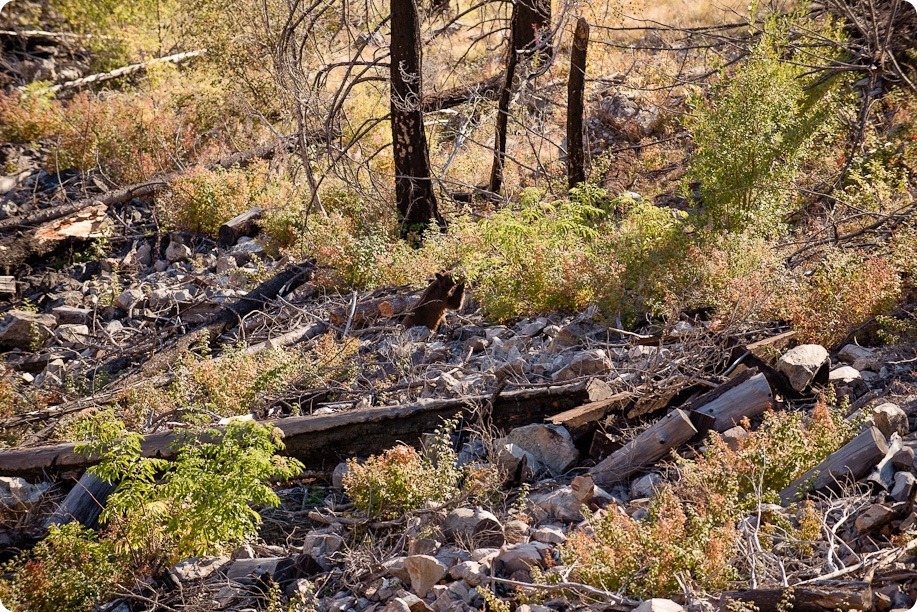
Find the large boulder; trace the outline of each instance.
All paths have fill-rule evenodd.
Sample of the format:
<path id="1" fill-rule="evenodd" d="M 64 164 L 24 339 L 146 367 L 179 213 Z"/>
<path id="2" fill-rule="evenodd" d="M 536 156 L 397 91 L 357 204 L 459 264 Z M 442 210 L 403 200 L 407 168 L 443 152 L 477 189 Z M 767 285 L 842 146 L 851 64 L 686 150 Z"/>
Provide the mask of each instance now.
<path id="1" fill-rule="evenodd" d="M 907 415 L 898 405 L 888 402 L 872 408 L 870 416 L 876 427 L 884 434 L 886 438 L 890 438 L 893 433 L 897 433 L 903 437 L 909 434 L 909 424 Z"/>
<path id="2" fill-rule="evenodd" d="M 43 345 L 51 336 L 56 323 L 56 318 L 49 314 L 41 314 L 20 310 L 10 310 L 0 322 L 0 346 L 7 348 L 18 348 L 24 350 L 29 350 L 33 347 Z"/>
<path id="3" fill-rule="evenodd" d="M 403 564 L 404 571 L 408 574 L 411 584 L 412 591 L 420 598 L 424 598 L 430 591 L 446 574 L 448 569 L 444 564 L 434 557 L 427 555 L 413 555 L 404 559 Z"/>
<path id="4" fill-rule="evenodd" d="M 829 353 L 824 347 L 814 344 L 804 344 L 796 347 L 786 352 L 779 360 L 777 364 L 777 369 L 787 376 L 793 389 L 800 393 L 804 392 L 816 379 L 827 375 L 827 371 L 829 364 Z"/>
<path id="5" fill-rule="evenodd" d="M 578 352 L 573 355 L 568 364 L 553 374 L 552 379 L 557 382 L 562 382 L 572 380 L 579 377 L 604 374 L 612 370 L 612 364 L 606 353 L 603 349 L 591 349 Z"/>

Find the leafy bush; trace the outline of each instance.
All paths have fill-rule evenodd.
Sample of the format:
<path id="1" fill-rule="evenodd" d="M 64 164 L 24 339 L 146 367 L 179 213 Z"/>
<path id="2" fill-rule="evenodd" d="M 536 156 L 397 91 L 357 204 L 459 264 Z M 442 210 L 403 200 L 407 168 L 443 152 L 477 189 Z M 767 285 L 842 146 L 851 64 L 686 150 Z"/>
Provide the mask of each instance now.
<path id="1" fill-rule="evenodd" d="M 9 580 L 0 580 L 0 598 L 13 610 L 28 610 L 34 612 L 57 612 L 63 610 L 78 612 L 91 610 L 113 592 L 117 585 L 131 578 L 131 574 L 115 553 L 115 544 L 111 540 L 97 538 L 95 532 L 74 522 L 61 526 L 52 526 L 47 536 L 28 553 L 21 556 L 6 566 L 5 570 L 14 576 Z"/>
<path id="2" fill-rule="evenodd" d="M 690 160 L 689 174 L 700 186 L 700 198 L 704 208 L 703 220 L 714 229 L 741 230 L 752 225 L 764 230 L 773 230 L 786 210 L 793 183 L 816 138 L 825 136 L 832 128 L 831 114 L 836 107 L 837 98 L 836 89 L 830 85 L 807 89 L 810 81 L 804 78 L 804 62 L 786 61 L 787 47 L 781 24 L 772 20 L 748 59 L 739 69 L 712 89 L 709 98 L 695 97 L 692 101 L 692 114 L 686 117 L 685 123 L 693 137 L 696 148 Z"/>
<path id="3" fill-rule="evenodd" d="M 193 168 L 174 181 L 165 195 L 157 200 L 157 210 L 167 227 L 200 233 L 216 239 L 220 225 L 249 209 L 252 198 L 251 182 L 245 172 L 237 168 L 223 169 Z"/>
<path id="4" fill-rule="evenodd" d="M 90 471 L 103 480 L 120 483 L 110 498 L 101 518 L 111 529 L 116 550 L 133 558 L 133 565 L 155 570 L 189 556 L 213 553 L 253 535 L 261 517 L 250 505 L 276 505 L 280 501 L 269 485 L 272 478 L 290 479 L 304 468 L 298 461 L 276 455 L 283 445 L 276 432 L 256 423 L 231 421 L 223 432 L 208 430 L 180 444 L 174 461 L 140 457 L 141 434 L 126 432 L 121 422 L 93 419 L 84 423 L 81 433 L 87 440 L 77 446 L 77 453 L 100 455 L 102 461 Z"/>
<path id="5" fill-rule="evenodd" d="M 443 502 L 457 495 L 462 474 L 456 463 L 456 455 L 449 439 L 457 423 L 448 420 L 434 435 L 434 441 L 427 453 L 421 455 L 412 447 L 401 445 L 389 449 L 378 455 L 369 457 L 363 464 L 353 459 L 347 461 L 348 470 L 343 479 L 344 490 L 356 508 L 375 518 L 392 518 L 406 512 L 420 508 L 429 501 Z"/>
<path id="6" fill-rule="evenodd" d="M 0 93 L 0 144 L 17 142 L 22 143 L 35 142 L 43 138 L 53 131 L 58 124 L 61 105 L 50 95 L 42 92 L 40 88 L 44 83 L 32 84 L 28 86 L 23 93 Z"/>
<path id="7" fill-rule="evenodd" d="M 574 568 L 570 578 L 613 591 L 620 590 L 634 597 L 657 597 L 682 591 L 679 577 L 700 590 L 718 591 L 738 577 L 735 561 L 737 540 L 736 521 L 756 508 L 759 502 L 775 501 L 785 486 L 818 463 L 853 436 L 855 426 L 820 401 L 809 417 L 796 413 L 768 413 L 757 431 L 751 433 L 738 450 L 731 450 L 718 434 L 710 434 L 704 455 L 695 461 L 681 461 L 678 481 L 662 485 L 651 502 L 645 519 L 634 520 L 615 507 L 603 517 L 592 520 L 593 534 L 578 530 L 571 536 L 561 551 L 562 560 Z M 811 529 L 810 521 L 801 525 L 802 540 Z"/>

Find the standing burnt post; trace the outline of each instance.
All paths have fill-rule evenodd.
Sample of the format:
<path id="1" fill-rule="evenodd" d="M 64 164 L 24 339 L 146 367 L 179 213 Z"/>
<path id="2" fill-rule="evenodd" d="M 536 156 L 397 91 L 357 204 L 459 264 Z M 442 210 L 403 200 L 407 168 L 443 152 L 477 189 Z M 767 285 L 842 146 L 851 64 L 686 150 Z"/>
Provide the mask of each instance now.
<path id="1" fill-rule="evenodd" d="M 422 86 L 422 54 L 418 12 L 415 0 L 391 0 L 391 120 L 395 175 L 395 192 L 402 233 L 405 237 L 418 234 L 434 222 L 442 229 L 446 224 L 439 212 L 432 184 L 428 149 L 421 106 Z"/>
<path id="2" fill-rule="evenodd" d="M 583 18 L 579 18 L 576 25 L 571 55 L 571 64 L 568 85 L 567 146 L 567 160 L 568 188 L 572 188 L 586 181 L 585 166 L 583 117 L 584 113 L 584 96 L 586 61 L 588 43 L 589 39 L 589 25 Z"/>

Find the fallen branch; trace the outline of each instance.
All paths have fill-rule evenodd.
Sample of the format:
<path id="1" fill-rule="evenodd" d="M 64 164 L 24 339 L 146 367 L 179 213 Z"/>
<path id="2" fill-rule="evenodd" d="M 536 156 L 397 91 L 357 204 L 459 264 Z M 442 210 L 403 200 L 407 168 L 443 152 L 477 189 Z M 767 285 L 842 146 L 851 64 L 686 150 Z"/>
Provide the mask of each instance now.
<path id="1" fill-rule="evenodd" d="M 720 609 L 730 609 L 729 602 L 746 602 L 752 604 L 759 610 L 768 610 L 789 609 L 805 612 L 820 612 L 826 610 L 866 610 L 872 607 L 872 590 L 869 582 L 848 582 L 824 580 L 803 585 L 765 589 L 756 589 L 723 593 L 720 599 Z"/>
<path id="2" fill-rule="evenodd" d="M 206 54 L 206 49 L 180 53 L 153 59 L 143 62 L 122 67 L 108 72 L 95 74 L 54 85 L 42 91 L 49 93 L 57 93 L 63 90 L 77 88 L 107 81 L 144 71 L 154 65 L 166 63 L 179 64 L 183 62 Z"/>
<path id="3" fill-rule="evenodd" d="M 640 602 L 625 597 L 619 594 L 604 590 L 581 583 L 569 582 L 563 582 L 549 585 L 524 582 L 514 580 L 495 577 L 492 576 L 487 579 L 493 583 L 509 585 L 523 589 L 530 589 L 551 592 L 565 590 L 580 591 L 594 596 L 602 600 L 615 604 L 622 604 L 632 607 L 638 606 Z"/>
<path id="4" fill-rule="evenodd" d="M 423 434 L 434 430 L 442 421 L 459 413 L 470 418 L 478 407 L 491 400 L 491 394 L 460 398 L 418 402 L 409 404 L 353 410 L 348 412 L 287 418 L 268 422 L 282 433 L 286 447 L 283 454 L 298 458 L 309 468 L 336 464 L 343 457 L 364 456 L 382 451 L 400 442 L 419 445 Z M 541 421 L 544 417 L 582 403 L 586 397 L 585 384 L 579 382 L 567 385 L 504 392 L 493 401 L 492 416 L 495 427 L 506 429 Z M 80 472 L 98 461 L 97 457 L 88 458 L 76 453 L 74 442 L 46 446 L 0 451 L 0 473 L 9 476 L 39 476 L 48 472 L 63 473 Z M 209 439 L 210 435 L 184 430 L 147 435 L 141 446 L 143 456 L 173 459 L 176 454 L 175 443 L 191 435 Z"/>

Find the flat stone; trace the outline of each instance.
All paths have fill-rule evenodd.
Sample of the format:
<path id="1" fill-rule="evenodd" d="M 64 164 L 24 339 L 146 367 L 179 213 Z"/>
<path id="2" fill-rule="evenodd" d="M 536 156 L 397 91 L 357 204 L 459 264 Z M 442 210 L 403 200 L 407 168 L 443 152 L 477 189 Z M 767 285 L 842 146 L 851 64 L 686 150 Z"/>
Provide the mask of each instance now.
<path id="1" fill-rule="evenodd" d="M 836 368 L 829 373 L 829 381 L 835 383 L 841 383 L 846 384 L 856 380 L 861 380 L 862 378 L 860 372 L 852 366 L 842 366 L 837 368 Z"/>
<path id="2" fill-rule="evenodd" d="M 52 331 L 57 323 L 56 319 L 53 315 L 36 313 L 20 310 L 9 310 L 0 322 L 0 346 L 8 348 L 17 348 L 28 351 L 36 345 L 42 345 L 52 336 Z"/>
<path id="3" fill-rule="evenodd" d="M 612 368 L 612 364 L 605 351 L 601 349 L 591 349 L 576 353 L 571 359 L 569 364 L 553 374 L 552 379 L 557 382 L 561 382 L 571 380 L 581 377 L 608 373 Z"/>
<path id="4" fill-rule="evenodd" d="M 562 529 L 558 526 L 548 525 L 532 530 L 531 535 L 532 540 L 548 544 L 561 544 L 565 542 L 567 538 Z"/>
<path id="5" fill-rule="evenodd" d="M 653 598 L 642 602 L 638 607 L 634 609 L 634 612 L 683 612 L 684 608 L 679 604 L 669 599 Z"/>
<path id="6" fill-rule="evenodd" d="M 444 564 L 434 557 L 427 555 L 414 555 L 405 558 L 403 564 L 404 569 L 407 573 L 410 579 L 412 591 L 420 598 L 424 598 L 429 593 L 433 586 L 439 582 L 447 573 L 447 568 Z"/>
<path id="7" fill-rule="evenodd" d="M 526 571 L 533 567 L 544 567 L 545 563 L 545 556 L 551 548 L 550 546 L 539 542 L 531 542 L 529 543 L 510 545 L 503 548 L 498 554 L 495 561 L 502 569 L 503 573 L 508 575 L 514 572 L 522 570 Z"/>
<path id="8" fill-rule="evenodd" d="M 570 486 L 562 486 L 550 492 L 533 494 L 529 496 L 529 501 L 537 507 L 543 510 L 551 517 L 567 522 L 577 522 L 583 519 L 582 508 L 582 502 L 576 498 L 572 489 Z"/>
<path id="9" fill-rule="evenodd" d="M 451 511 L 446 517 L 443 528 L 444 533 L 450 538 L 468 541 L 476 547 L 498 547 L 504 545 L 505 539 L 502 525 L 495 515 L 481 508 L 472 508 L 462 507 Z"/>
<path id="10" fill-rule="evenodd" d="M 887 505 L 883 504 L 873 504 L 858 515 L 855 521 L 855 527 L 858 533 L 863 534 L 879 528 L 883 526 L 895 518 L 898 513 L 894 509 Z"/>
<path id="11" fill-rule="evenodd" d="M 127 289 L 117 296 L 113 302 L 114 306 L 126 312 L 130 311 L 134 306 L 145 299 L 145 294 L 140 289 Z"/>
<path id="12" fill-rule="evenodd" d="M 61 324 L 55 330 L 55 335 L 61 343 L 82 345 L 86 343 L 89 338 L 90 334 L 88 326 L 84 324 Z"/>
<path id="13" fill-rule="evenodd" d="M 514 444 L 532 455 L 541 463 L 545 465 L 552 474 L 556 476 L 562 474 L 575 465 L 579 458 L 579 454 L 569 433 L 564 427 L 554 425 L 538 424 L 534 424 L 514 429 L 500 442 Z"/>
<path id="14" fill-rule="evenodd" d="M 838 359 L 853 366 L 857 371 L 868 370 L 877 370 L 879 365 L 878 359 L 874 350 L 853 344 L 846 344 L 837 354 Z"/>
<path id="15" fill-rule="evenodd" d="M 798 392 L 802 393 L 808 388 L 822 369 L 826 367 L 829 361 L 828 351 L 820 345 L 812 344 L 804 344 L 789 350 L 778 360 L 777 369 L 787 376 L 792 387 Z"/>
<path id="16" fill-rule="evenodd" d="M 86 324 L 89 320 L 92 310 L 91 309 L 68 306 L 60 306 L 52 309 L 52 313 L 60 324 Z"/>
<path id="17" fill-rule="evenodd" d="M 213 573 L 227 565 L 231 561 L 229 557 L 221 556 L 204 556 L 200 557 L 193 557 L 180 562 L 171 568 L 169 572 L 176 581 L 183 582 L 202 580 L 206 579 Z"/>

